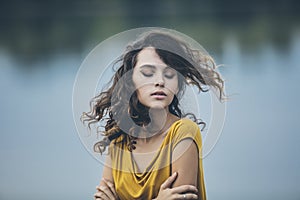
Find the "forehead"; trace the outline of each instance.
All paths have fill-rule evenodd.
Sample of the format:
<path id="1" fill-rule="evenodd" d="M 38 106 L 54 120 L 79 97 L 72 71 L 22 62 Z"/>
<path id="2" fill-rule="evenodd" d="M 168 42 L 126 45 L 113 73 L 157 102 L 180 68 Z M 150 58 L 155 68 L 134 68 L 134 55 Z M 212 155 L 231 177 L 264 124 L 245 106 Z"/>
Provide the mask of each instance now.
<path id="1" fill-rule="evenodd" d="M 140 67 L 145 65 L 149 65 L 158 66 L 167 67 L 167 65 L 160 59 L 159 55 L 158 55 L 153 47 L 147 47 L 140 51 L 137 57 L 137 60 L 136 67 Z"/>

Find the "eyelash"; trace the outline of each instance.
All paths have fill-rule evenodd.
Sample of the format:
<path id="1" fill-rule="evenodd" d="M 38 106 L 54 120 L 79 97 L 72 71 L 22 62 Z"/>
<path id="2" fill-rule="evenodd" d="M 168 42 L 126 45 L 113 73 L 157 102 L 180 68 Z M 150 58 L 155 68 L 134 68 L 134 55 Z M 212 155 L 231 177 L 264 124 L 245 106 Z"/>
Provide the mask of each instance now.
<path id="1" fill-rule="evenodd" d="M 142 72 L 142 74 L 146 77 L 152 77 L 153 75 L 153 73 L 148 73 L 150 74 Z"/>
<path id="2" fill-rule="evenodd" d="M 166 73 L 165 77 L 169 79 L 171 79 L 176 75 L 171 74 L 173 75 L 167 75 Z"/>
<path id="3" fill-rule="evenodd" d="M 146 73 L 142 72 L 142 74 L 146 77 L 152 77 L 153 75 L 153 73 Z M 170 75 L 166 74 L 165 73 L 165 77 L 169 79 L 171 79 L 176 75 L 172 74 Z"/>

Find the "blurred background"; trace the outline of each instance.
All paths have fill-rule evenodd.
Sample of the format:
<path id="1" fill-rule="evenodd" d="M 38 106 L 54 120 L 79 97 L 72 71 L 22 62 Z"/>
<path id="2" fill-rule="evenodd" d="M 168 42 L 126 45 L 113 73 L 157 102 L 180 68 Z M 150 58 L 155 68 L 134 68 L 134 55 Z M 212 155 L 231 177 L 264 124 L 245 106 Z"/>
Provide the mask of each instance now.
<path id="1" fill-rule="evenodd" d="M 87 54 L 100 42 L 113 35 L 126 30 L 139 27 L 156 26 L 177 30 L 195 39 L 216 59 L 217 64 L 225 64 L 220 70 L 226 81 L 226 92 L 231 97 L 227 104 L 227 116 L 222 134 L 215 148 L 204 160 L 204 166 L 208 200 L 227 199 L 235 200 L 246 199 L 270 199 L 300 200 L 299 116 L 300 88 L 299 80 L 300 70 L 300 2 L 295 0 L 258 0 L 246 1 L 242 0 L 170 1 L 143 1 L 139 0 L 127 1 L 74 0 L 70 1 L 42 1 L 34 0 L 22 1 L 12 0 L 0 2 L 0 194 L 0 200 L 33 200 L 92 199 L 95 188 L 101 178 L 102 166 L 86 151 L 77 134 L 72 114 L 72 91 L 77 71 Z"/>

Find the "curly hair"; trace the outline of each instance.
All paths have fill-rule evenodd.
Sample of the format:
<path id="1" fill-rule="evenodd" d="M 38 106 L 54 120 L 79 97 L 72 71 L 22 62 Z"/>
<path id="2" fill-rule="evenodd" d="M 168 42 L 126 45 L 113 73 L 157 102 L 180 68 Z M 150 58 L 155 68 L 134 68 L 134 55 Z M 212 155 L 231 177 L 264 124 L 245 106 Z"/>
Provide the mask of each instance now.
<path id="1" fill-rule="evenodd" d="M 201 51 L 193 49 L 185 42 L 176 36 L 170 33 L 161 31 L 150 31 L 143 34 L 135 41 L 127 46 L 125 52 L 114 62 L 114 66 L 120 64 L 111 80 L 111 85 L 107 90 L 102 92 L 91 100 L 90 105 L 91 111 L 83 113 L 81 118 L 84 124 L 87 121 L 89 129 L 92 124 L 102 121 L 106 122 L 103 133 L 105 137 L 94 145 L 94 151 L 103 153 L 108 145 L 113 141 L 127 144 L 127 148 L 131 151 L 135 149 L 136 139 L 140 128 L 150 123 L 149 108 L 140 103 L 137 96 L 132 79 L 132 71 L 137 62 L 137 57 L 140 51 L 147 47 L 152 47 L 163 62 L 177 71 L 180 76 L 178 76 L 178 94 L 175 95 L 171 103 L 168 107 L 170 113 L 180 118 L 189 115 L 198 124 L 202 124 L 205 128 L 205 123 L 196 119 L 195 115 L 191 113 L 184 114 L 179 107 L 179 101 L 183 94 L 186 85 L 195 85 L 199 90 L 199 92 L 207 92 L 213 86 L 218 92 L 220 100 L 224 99 L 224 82 L 220 75 L 216 70 L 216 65 L 214 61 L 208 54 Z M 128 118 L 132 120 L 123 120 Z"/>

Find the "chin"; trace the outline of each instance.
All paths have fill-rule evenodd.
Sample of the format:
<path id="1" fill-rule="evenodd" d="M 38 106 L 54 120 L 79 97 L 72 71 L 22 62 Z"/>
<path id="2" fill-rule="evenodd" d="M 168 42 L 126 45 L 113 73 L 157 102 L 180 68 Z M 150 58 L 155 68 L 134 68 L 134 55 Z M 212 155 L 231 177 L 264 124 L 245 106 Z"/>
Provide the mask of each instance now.
<path id="1" fill-rule="evenodd" d="M 158 109 L 157 110 L 165 109 L 169 106 L 167 105 L 160 105 L 156 104 L 154 105 L 150 105 L 149 108 L 152 109 L 156 109 L 154 110 Z"/>

